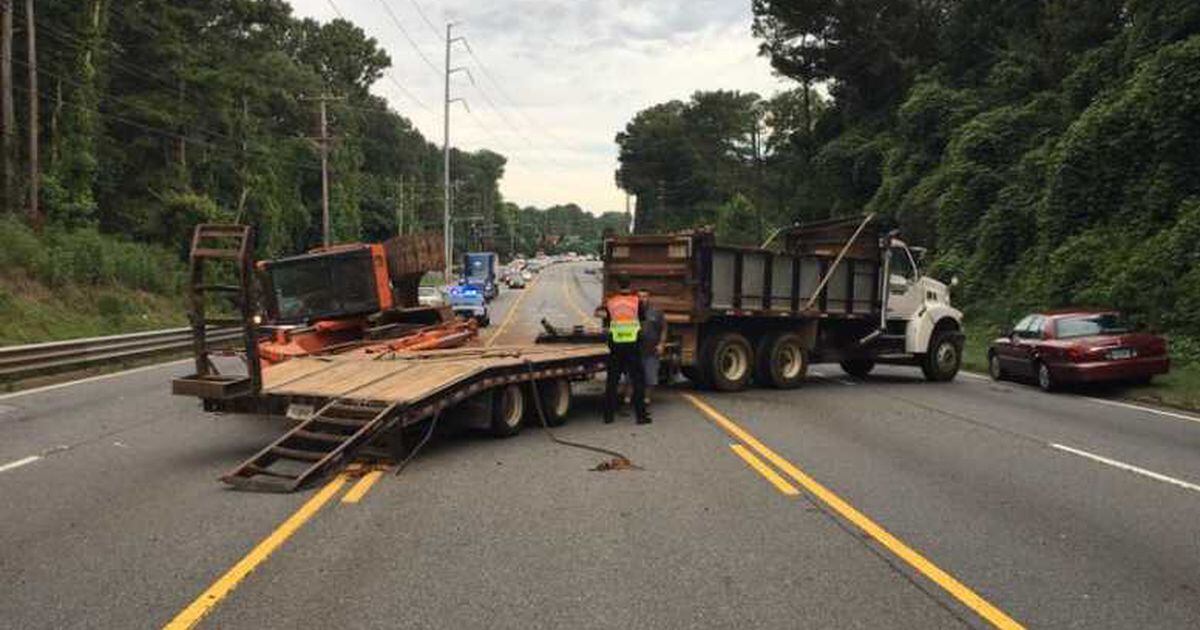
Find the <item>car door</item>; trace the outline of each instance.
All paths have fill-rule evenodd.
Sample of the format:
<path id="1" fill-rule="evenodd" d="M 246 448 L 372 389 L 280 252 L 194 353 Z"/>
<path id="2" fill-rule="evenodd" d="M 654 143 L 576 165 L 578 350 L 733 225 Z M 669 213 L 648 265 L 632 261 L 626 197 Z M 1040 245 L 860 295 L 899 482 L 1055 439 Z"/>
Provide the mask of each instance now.
<path id="1" fill-rule="evenodd" d="M 1047 320 L 1043 315 L 1032 315 L 1026 326 L 1018 332 L 1015 347 L 1015 363 L 1014 372 L 1027 376 L 1035 376 L 1035 365 L 1042 340 L 1044 336 L 1044 330 Z"/>
<path id="2" fill-rule="evenodd" d="M 887 307 L 889 319 L 910 319 L 920 308 L 924 299 L 923 292 L 916 281 L 919 276 L 915 265 L 908 250 L 902 247 L 893 247 L 890 251 L 890 269 L 888 281 L 888 289 L 889 293 Z"/>
<path id="3" fill-rule="evenodd" d="M 1017 322 L 1009 332 L 1008 336 L 997 343 L 995 351 L 1000 360 L 1002 370 L 1008 373 L 1023 373 L 1024 368 L 1021 359 L 1019 348 L 1020 339 L 1019 332 L 1028 328 L 1033 319 L 1034 315 L 1028 315 Z"/>

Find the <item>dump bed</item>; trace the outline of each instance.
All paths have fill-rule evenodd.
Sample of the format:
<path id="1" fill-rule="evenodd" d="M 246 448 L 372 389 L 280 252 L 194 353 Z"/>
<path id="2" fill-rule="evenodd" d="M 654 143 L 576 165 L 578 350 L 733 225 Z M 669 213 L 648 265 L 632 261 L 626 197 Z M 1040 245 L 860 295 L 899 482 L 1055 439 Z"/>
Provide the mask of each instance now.
<path id="1" fill-rule="evenodd" d="M 662 235 L 641 235 L 613 237 L 605 242 L 605 293 L 615 291 L 618 275 L 628 275 L 632 288 L 648 290 L 653 303 L 676 322 L 703 322 L 713 317 L 744 316 L 787 317 L 877 317 L 880 309 L 878 240 L 870 230 L 858 230 L 865 222 L 861 217 L 798 226 L 787 231 L 784 251 L 718 245 L 710 229 Z M 840 264 L 833 264 L 845 248 Z"/>

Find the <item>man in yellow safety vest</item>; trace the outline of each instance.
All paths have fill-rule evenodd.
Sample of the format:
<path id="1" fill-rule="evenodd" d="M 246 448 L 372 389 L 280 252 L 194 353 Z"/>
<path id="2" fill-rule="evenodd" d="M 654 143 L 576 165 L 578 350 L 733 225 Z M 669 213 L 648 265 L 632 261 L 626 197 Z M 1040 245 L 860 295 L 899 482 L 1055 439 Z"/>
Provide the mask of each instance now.
<path id="1" fill-rule="evenodd" d="M 618 403 L 618 394 L 617 390 L 621 375 L 625 374 L 633 389 L 632 400 L 638 424 L 647 424 L 651 422 L 645 403 L 645 377 L 641 348 L 641 324 L 645 319 L 645 305 L 638 295 L 630 290 L 630 279 L 623 274 L 617 277 L 618 292 L 607 297 L 603 305 L 597 309 L 597 315 L 601 316 L 608 331 L 608 343 L 610 351 L 609 365 L 607 371 L 604 410 L 604 423 L 612 423 Z"/>

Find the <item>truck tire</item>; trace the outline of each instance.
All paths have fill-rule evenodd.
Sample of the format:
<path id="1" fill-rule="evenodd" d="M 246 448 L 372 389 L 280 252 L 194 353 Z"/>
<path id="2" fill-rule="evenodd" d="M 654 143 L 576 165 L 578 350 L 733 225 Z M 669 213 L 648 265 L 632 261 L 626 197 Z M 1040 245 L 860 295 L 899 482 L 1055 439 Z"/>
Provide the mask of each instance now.
<path id="1" fill-rule="evenodd" d="M 869 375 L 875 366 L 875 361 L 868 359 L 849 359 L 840 362 L 840 366 L 845 373 L 856 378 L 864 378 Z"/>
<path id="2" fill-rule="evenodd" d="M 947 382 L 953 380 L 960 368 L 962 355 L 961 348 L 951 333 L 947 332 L 935 332 L 921 363 L 922 369 L 927 380 L 934 382 Z"/>
<path id="3" fill-rule="evenodd" d="M 563 425 L 572 408 L 573 400 L 570 382 L 565 378 L 540 380 L 530 384 L 525 403 L 525 411 L 528 417 L 526 420 L 536 425 L 541 425 L 541 420 L 538 416 L 538 410 L 532 397 L 535 390 L 539 398 L 541 408 L 548 426 L 555 427 Z"/>
<path id="4" fill-rule="evenodd" d="M 700 366 L 680 366 L 680 373 L 697 387 L 706 389 L 711 387 L 704 378 L 704 372 Z"/>
<path id="5" fill-rule="evenodd" d="M 705 384 L 719 391 L 731 392 L 740 391 L 746 387 L 752 375 L 754 368 L 753 352 L 750 343 L 742 334 L 731 331 L 723 331 L 715 334 L 706 341 L 702 354 L 702 362 Z"/>
<path id="6" fill-rule="evenodd" d="M 490 428 L 492 435 L 498 438 L 505 438 L 513 436 L 520 432 L 525 411 L 525 398 L 518 383 L 514 383 L 501 387 L 495 388 L 492 394 Z"/>
<path id="7" fill-rule="evenodd" d="M 805 379 L 808 367 L 807 355 L 799 336 L 791 333 L 774 333 L 763 336 L 757 345 L 755 378 L 759 385 L 783 389 L 792 389 L 800 386 Z"/>

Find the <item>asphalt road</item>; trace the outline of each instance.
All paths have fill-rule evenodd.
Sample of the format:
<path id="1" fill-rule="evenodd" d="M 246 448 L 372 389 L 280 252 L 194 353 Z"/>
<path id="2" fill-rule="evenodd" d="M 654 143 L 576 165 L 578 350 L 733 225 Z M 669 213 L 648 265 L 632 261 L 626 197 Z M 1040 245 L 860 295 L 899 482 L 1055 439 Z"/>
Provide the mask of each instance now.
<path id="1" fill-rule="evenodd" d="M 495 440 L 467 431 L 446 431 L 398 477 L 386 473 L 355 503 L 343 502 L 346 490 L 360 481 L 286 496 L 228 491 L 215 479 L 282 430 L 278 420 L 204 414 L 192 400 L 169 396 L 169 379 L 188 367 L 177 363 L 0 399 L 0 628 L 140 628 L 166 625 L 214 585 L 221 587 L 200 627 L 639 628 L 720 627 L 982 627 L 1009 619 L 1031 627 L 1190 628 L 1200 626 L 1200 420 L 964 375 L 950 384 L 925 384 L 916 371 L 896 367 L 865 380 L 848 379 L 834 366 L 818 366 L 803 389 L 718 395 L 675 386 L 656 397 L 653 426 L 601 425 L 596 385 L 581 387 L 578 408 L 561 436 L 624 451 L 642 470 L 595 472 L 600 456 L 555 445 L 532 426 L 513 439 Z M 542 316 L 562 325 L 584 322 L 598 299 L 598 286 L 579 264 L 549 267 L 529 289 L 502 293 L 481 343 L 506 344 L 529 340 Z M 239 582 L 221 578 L 249 558 L 255 567 Z M 260 554 L 263 541 L 281 543 L 269 556 Z"/>

